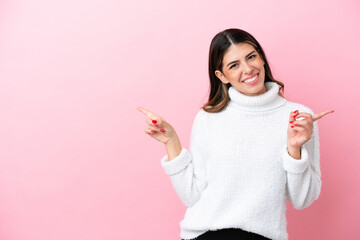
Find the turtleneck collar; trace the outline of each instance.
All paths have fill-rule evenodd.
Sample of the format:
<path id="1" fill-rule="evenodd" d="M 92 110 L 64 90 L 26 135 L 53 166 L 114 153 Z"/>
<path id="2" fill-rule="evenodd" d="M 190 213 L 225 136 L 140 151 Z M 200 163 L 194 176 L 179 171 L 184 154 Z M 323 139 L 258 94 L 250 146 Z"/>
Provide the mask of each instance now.
<path id="1" fill-rule="evenodd" d="M 265 86 L 267 90 L 266 92 L 260 95 L 254 96 L 249 96 L 245 95 L 240 92 L 235 88 L 231 86 L 228 91 L 230 99 L 229 106 L 234 107 L 240 110 L 247 111 L 257 112 L 274 109 L 284 105 L 287 100 L 284 98 L 278 95 L 279 90 L 280 86 L 274 82 L 264 82 Z"/>

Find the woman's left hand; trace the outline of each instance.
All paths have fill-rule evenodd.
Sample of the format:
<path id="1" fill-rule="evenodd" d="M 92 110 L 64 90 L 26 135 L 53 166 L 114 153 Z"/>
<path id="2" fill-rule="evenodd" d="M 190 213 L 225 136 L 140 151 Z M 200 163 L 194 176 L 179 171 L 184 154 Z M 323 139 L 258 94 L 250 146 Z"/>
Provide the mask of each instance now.
<path id="1" fill-rule="evenodd" d="M 312 114 L 305 112 L 300 112 L 300 114 L 298 110 L 290 113 L 289 126 L 288 125 L 287 138 L 287 145 L 288 149 L 296 149 L 300 150 L 303 144 L 311 139 L 313 131 L 313 122 L 317 120 L 330 113 L 334 112 L 334 110 L 330 110 L 324 111 L 320 113 L 312 115 Z M 300 118 L 303 117 L 303 119 L 299 120 L 295 118 Z M 295 127 L 290 127 L 293 126 Z"/>

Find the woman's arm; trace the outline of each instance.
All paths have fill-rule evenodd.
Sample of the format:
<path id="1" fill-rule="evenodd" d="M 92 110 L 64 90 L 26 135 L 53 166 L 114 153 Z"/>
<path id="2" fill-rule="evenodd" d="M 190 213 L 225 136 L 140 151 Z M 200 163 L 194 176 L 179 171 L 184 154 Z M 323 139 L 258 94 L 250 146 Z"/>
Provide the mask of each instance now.
<path id="1" fill-rule="evenodd" d="M 300 159 L 293 158 L 289 153 L 286 144 L 284 147 L 282 152 L 283 166 L 287 173 L 287 182 L 286 193 L 287 199 L 291 202 L 295 209 L 302 209 L 307 207 L 318 198 L 321 190 L 322 180 L 321 182 L 320 159 L 320 149 L 318 127 L 316 120 L 313 124 L 313 134 L 310 140 L 305 143 L 301 148 Z M 314 114 L 312 110 L 310 114 Z"/>
<path id="2" fill-rule="evenodd" d="M 170 161 L 175 158 L 179 155 L 180 155 L 182 149 L 180 141 L 177 135 L 176 134 L 176 138 L 174 139 L 169 140 L 169 142 L 165 144 L 167 155 L 168 157 L 168 161 Z"/>
<path id="3" fill-rule="evenodd" d="M 167 155 L 164 156 L 161 160 L 161 164 L 164 170 L 169 176 L 175 190 L 182 202 L 188 207 L 193 206 L 200 198 L 202 191 L 207 187 L 206 174 L 205 155 L 202 148 L 202 137 L 200 129 L 201 123 L 201 111 L 196 116 L 193 123 L 190 142 L 190 151 L 184 148 L 181 148 L 180 141 L 175 139 L 175 140 L 166 144 Z"/>

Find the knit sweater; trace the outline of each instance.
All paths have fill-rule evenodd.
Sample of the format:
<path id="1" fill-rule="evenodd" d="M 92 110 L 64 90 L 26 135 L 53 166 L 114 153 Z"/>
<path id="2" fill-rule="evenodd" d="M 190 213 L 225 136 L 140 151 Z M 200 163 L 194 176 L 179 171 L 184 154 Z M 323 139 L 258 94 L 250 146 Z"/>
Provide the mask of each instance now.
<path id="1" fill-rule="evenodd" d="M 313 122 L 313 133 L 311 139 L 301 147 L 301 159 L 295 159 L 288 154 L 287 147 L 287 129 L 289 125 L 290 112 L 297 110 L 313 114 L 312 110 L 304 105 L 288 101 L 284 98 L 278 95 L 279 85 L 274 82 L 265 82 L 266 92 L 256 96 L 246 96 L 231 86 L 228 91 L 230 99 L 228 106 L 222 111 L 218 113 L 208 113 L 201 109 L 194 118 L 191 133 L 189 150 L 182 148 L 181 153 L 169 162 L 166 154 L 161 160 L 161 165 L 165 172 L 170 178 L 172 185 L 182 202 L 187 208 L 184 218 L 180 223 L 181 230 L 180 235 L 182 239 L 192 239 L 208 231 L 226 228 L 240 228 L 249 232 L 253 232 L 274 240 L 288 240 L 286 213 L 286 199 L 291 202 L 295 209 L 302 209 L 307 207 L 319 197 L 321 186 L 319 139 L 317 122 Z"/>

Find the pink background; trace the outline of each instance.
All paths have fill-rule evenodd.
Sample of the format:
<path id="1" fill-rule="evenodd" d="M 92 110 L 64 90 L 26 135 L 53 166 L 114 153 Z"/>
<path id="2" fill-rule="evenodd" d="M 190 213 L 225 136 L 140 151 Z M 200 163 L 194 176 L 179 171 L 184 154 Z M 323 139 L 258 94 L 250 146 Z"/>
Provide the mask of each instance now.
<path id="1" fill-rule="evenodd" d="M 308 208 L 298 211 L 288 202 L 288 231 L 290 240 L 313 239 L 360 239 L 360 200 L 359 122 L 359 102 L 360 4 L 358 0 L 314 1 L 310 0 L 288 1 L 133 1 L 67 0 L 57 1 L 35 0 L 6 0 L 0 3 L 0 240 L 157 239 L 180 239 L 179 223 L 183 218 L 186 208 L 177 196 L 168 177 L 161 167 L 160 160 L 166 152 L 164 146 L 144 133 L 146 116 L 136 110 L 136 106 L 142 106 L 160 115 L 173 125 L 179 135 L 183 147 L 188 148 L 191 126 L 196 113 L 207 98 L 208 88 L 207 60 L 210 41 L 218 32 L 231 27 L 244 29 L 254 35 L 263 47 L 270 63 L 274 76 L 285 84 L 285 97 L 289 100 L 307 105 L 316 112 L 331 109 L 336 110 L 318 121 L 321 145 L 321 165 L 323 185 L 320 198 Z"/>

